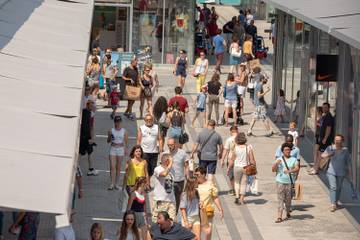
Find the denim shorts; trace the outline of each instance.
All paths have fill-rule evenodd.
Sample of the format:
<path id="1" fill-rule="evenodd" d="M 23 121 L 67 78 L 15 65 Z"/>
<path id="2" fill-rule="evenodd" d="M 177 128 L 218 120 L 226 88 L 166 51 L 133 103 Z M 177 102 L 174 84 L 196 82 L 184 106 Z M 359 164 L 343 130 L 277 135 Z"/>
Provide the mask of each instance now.
<path id="1" fill-rule="evenodd" d="M 199 166 L 204 168 L 207 169 L 207 173 L 210 174 L 215 174 L 216 170 L 217 162 L 217 160 L 208 161 L 204 160 L 200 160 L 199 162 Z"/>
<path id="2" fill-rule="evenodd" d="M 180 127 L 170 127 L 168 131 L 168 138 L 172 138 L 179 139 L 182 133 L 182 128 Z"/>

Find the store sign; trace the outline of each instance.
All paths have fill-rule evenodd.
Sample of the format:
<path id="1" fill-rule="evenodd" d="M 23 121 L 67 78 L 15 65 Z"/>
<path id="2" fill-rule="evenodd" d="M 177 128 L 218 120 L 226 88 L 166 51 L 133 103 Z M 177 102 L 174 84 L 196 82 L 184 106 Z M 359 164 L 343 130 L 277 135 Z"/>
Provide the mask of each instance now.
<path id="1" fill-rule="evenodd" d="M 338 55 L 317 55 L 316 64 L 316 81 L 321 82 L 335 82 L 337 81 L 338 73 Z"/>

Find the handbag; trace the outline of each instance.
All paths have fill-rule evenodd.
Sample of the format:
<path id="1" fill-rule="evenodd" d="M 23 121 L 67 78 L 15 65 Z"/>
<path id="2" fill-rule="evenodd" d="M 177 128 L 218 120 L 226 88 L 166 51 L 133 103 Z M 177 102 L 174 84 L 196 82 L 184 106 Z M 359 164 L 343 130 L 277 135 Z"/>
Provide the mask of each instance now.
<path id="1" fill-rule="evenodd" d="M 184 144 L 188 142 L 189 141 L 189 137 L 187 133 L 184 131 L 183 131 L 180 136 L 179 138 L 179 142 L 180 144 Z"/>
<path id="2" fill-rule="evenodd" d="M 197 152 L 197 156 L 200 161 L 201 159 L 201 152 L 202 150 L 208 142 L 213 134 L 215 133 L 215 130 L 213 130 L 213 131 L 202 145 L 201 147 Z"/>
<path id="3" fill-rule="evenodd" d="M 125 89 L 124 96 L 123 98 L 127 100 L 139 100 L 141 93 L 141 88 L 136 86 L 128 85 L 126 85 Z"/>
<path id="4" fill-rule="evenodd" d="M 248 165 L 244 167 L 243 167 L 245 171 L 245 174 L 248 176 L 252 176 L 257 174 L 257 169 L 255 164 L 251 164 L 249 158 L 248 159 L 248 154 L 247 145 L 246 147 L 246 159 L 248 163 Z"/>
<path id="5" fill-rule="evenodd" d="M 329 166 L 330 160 L 333 155 L 334 154 L 329 154 L 328 156 L 324 157 L 320 157 L 319 164 L 319 170 L 325 171 L 326 172 Z M 331 150 L 333 150 L 331 146 L 330 149 Z"/>
<path id="6" fill-rule="evenodd" d="M 295 195 L 293 199 L 296 200 L 302 200 L 303 198 L 303 194 L 302 196 L 303 191 L 303 187 L 302 184 L 298 183 L 295 183 L 295 187 L 294 185 L 295 191 Z"/>
<path id="7" fill-rule="evenodd" d="M 231 55 L 233 57 L 240 58 L 242 53 L 241 50 L 237 51 L 236 50 L 236 49 L 232 47 L 231 50 L 230 56 Z"/>
<path id="8" fill-rule="evenodd" d="M 291 184 L 291 195 L 293 199 L 296 195 L 295 186 L 291 173 L 289 173 L 290 180 Z M 283 162 L 284 162 L 285 166 L 289 172 L 290 170 L 284 157 L 282 157 Z"/>
<path id="9" fill-rule="evenodd" d="M 213 218 L 215 214 L 215 208 L 210 204 L 205 207 L 206 215 L 208 218 Z"/>

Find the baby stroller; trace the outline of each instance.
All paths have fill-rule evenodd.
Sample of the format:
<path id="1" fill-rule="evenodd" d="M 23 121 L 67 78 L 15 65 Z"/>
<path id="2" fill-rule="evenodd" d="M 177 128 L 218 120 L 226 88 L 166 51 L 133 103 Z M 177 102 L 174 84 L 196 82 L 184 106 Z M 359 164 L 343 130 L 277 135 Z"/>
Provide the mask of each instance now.
<path id="1" fill-rule="evenodd" d="M 256 36 L 254 43 L 254 49 L 255 57 L 259 59 L 262 59 L 267 57 L 267 53 L 269 49 L 269 48 L 265 46 L 264 40 L 262 36 Z"/>
<path id="2" fill-rule="evenodd" d="M 207 49 L 207 42 L 206 38 L 205 33 L 201 31 L 195 33 L 195 53 L 197 56 L 200 55 L 200 52 L 203 51 L 205 52 L 206 55 Z"/>

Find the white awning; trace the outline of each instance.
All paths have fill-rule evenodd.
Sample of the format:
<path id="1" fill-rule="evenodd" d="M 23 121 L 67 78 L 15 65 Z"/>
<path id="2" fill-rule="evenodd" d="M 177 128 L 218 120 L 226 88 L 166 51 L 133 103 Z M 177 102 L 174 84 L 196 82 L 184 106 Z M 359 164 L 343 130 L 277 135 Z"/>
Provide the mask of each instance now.
<path id="1" fill-rule="evenodd" d="M 79 128 L 81 117 L 81 104 L 84 82 L 84 72 L 89 44 L 93 9 L 93 0 L 0 0 L 0 112 L 0 207 L 55 213 L 66 213 L 69 207 L 73 187 L 78 148 Z"/>

